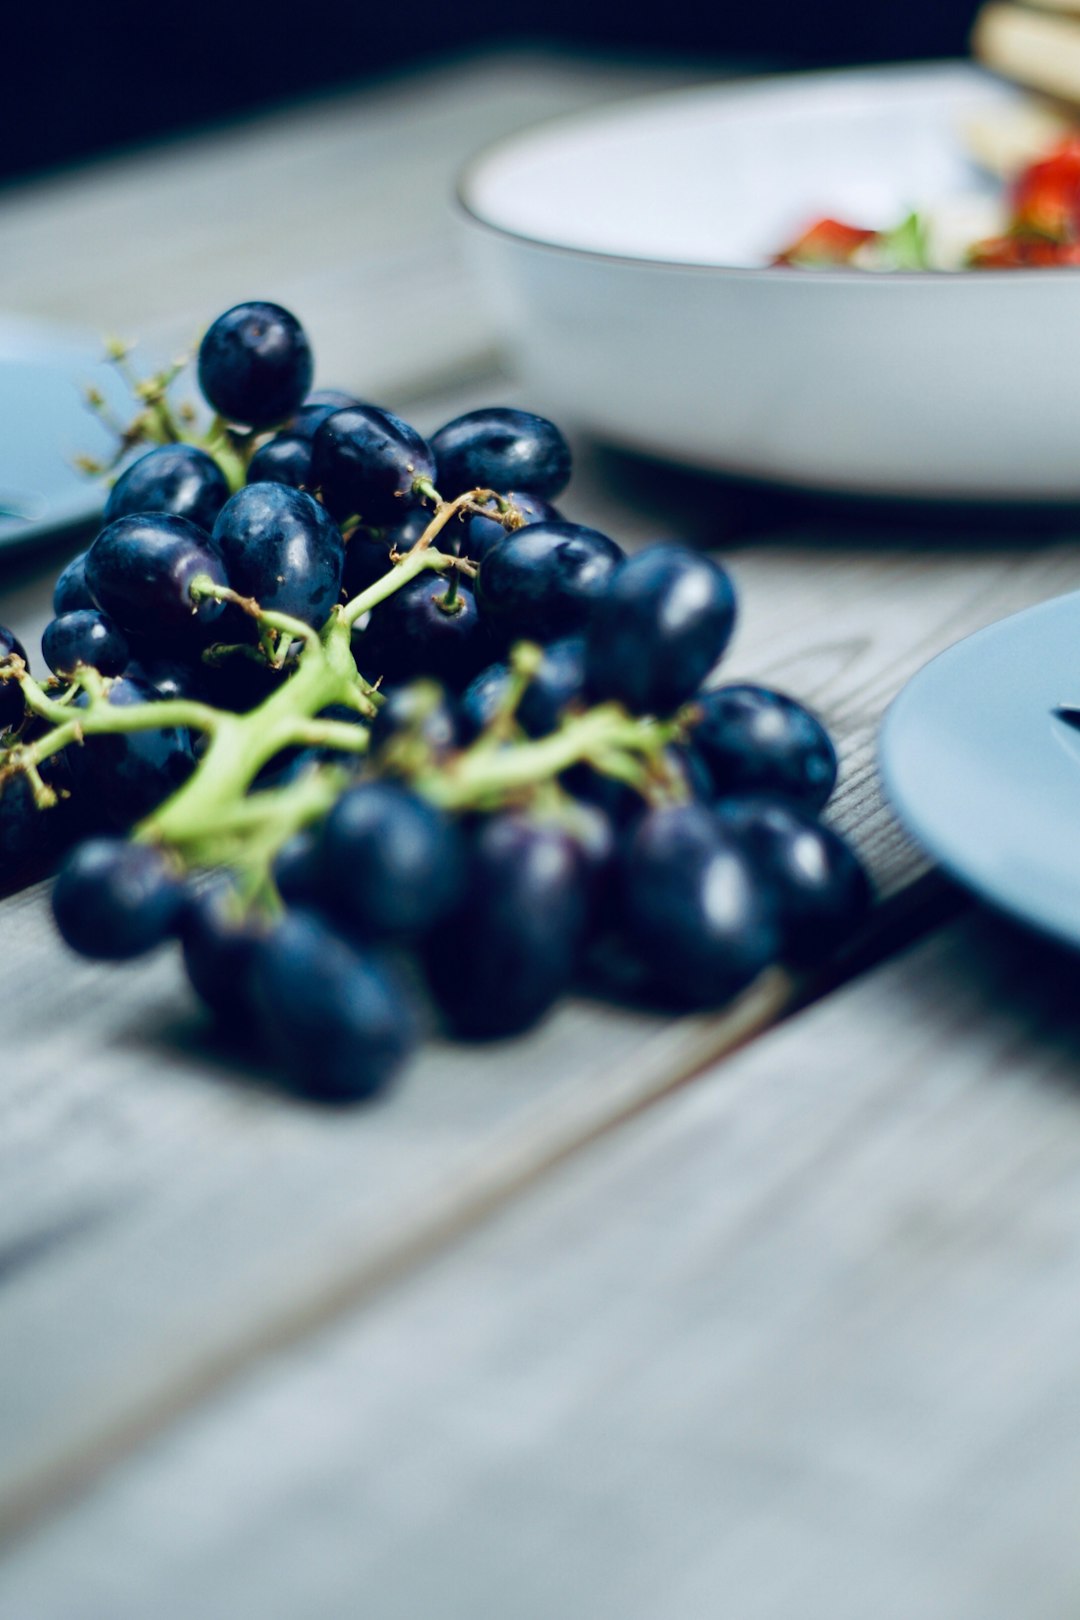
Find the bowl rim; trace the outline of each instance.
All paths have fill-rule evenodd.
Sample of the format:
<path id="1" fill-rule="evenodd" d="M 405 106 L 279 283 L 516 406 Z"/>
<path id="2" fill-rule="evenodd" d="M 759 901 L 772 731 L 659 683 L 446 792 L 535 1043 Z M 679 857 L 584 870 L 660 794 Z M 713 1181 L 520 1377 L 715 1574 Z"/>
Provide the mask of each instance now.
<path id="1" fill-rule="evenodd" d="M 846 286 L 949 285 L 974 281 L 981 285 L 1057 281 L 1067 285 L 1080 277 L 1080 266 L 1038 267 L 1021 270 L 991 269 L 873 271 L 850 267 L 803 270 L 783 265 L 737 265 L 716 261 L 670 259 L 577 246 L 504 225 L 484 213 L 473 198 L 479 172 L 508 149 L 549 132 L 588 126 L 638 108 L 676 104 L 691 98 L 758 99 L 788 88 L 819 91 L 831 84 L 881 80 L 967 80 L 1008 88 L 1003 80 L 966 58 L 903 63 L 884 63 L 832 69 L 740 75 L 626 98 L 552 115 L 485 143 L 459 169 L 454 186 L 454 205 L 470 226 L 506 241 L 563 257 L 623 267 L 746 280 L 762 280 L 790 285 L 794 275 L 800 285 Z"/>

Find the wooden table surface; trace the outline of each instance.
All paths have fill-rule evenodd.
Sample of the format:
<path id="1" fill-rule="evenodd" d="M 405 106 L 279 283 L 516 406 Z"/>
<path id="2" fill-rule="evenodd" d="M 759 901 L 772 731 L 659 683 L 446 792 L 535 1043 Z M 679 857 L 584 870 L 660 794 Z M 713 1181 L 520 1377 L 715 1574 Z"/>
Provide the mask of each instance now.
<path id="1" fill-rule="evenodd" d="M 883 807 L 874 773 L 874 733 L 887 702 L 931 655 L 986 622 L 1080 584 L 1080 527 L 1073 522 L 829 508 L 758 496 L 581 447 L 568 509 L 631 544 L 667 532 L 715 547 L 734 571 L 744 611 L 729 670 L 785 686 L 821 710 L 840 738 L 844 771 L 832 814 L 863 851 L 882 895 L 873 929 L 841 973 L 806 988 L 798 1011 L 768 982 L 728 1016 L 679 1019 L 571 1001 L 527 1039 L 480 1048 L 432 1046 L 383 1105 L 342 1116 L 308 1110 L 261 1088 L 216 1051 L 171 955 L 119 970 L 73 960 L 58 944 L 38 888 L 0 904 L 4 1045 L 0 1113 L 0 1609 L 3 1620 L 199 1620 L 219 1616 L 463 1620 L 857 1620 L 1059 1620 L 1080 1608 L 1080 1053 L 1075 964 L 967 904 L 931 872 Z M 459 162 L 490 137 L 550 114 L 692 77 L 530 55 L 478 59 L 9 191 L 0 202 L 0 310 L 179 341 L 240 296 L 273 296 L 295 309 L 313 332 L 321 378 L 388 400 L 426 429 L 474 403 L 519 397 L 499 366 L 491 320 L 461 258 L 447 191 Z M 14 560 L 0 577 L 0 619 L 34 639 L 63 549 Z"/>

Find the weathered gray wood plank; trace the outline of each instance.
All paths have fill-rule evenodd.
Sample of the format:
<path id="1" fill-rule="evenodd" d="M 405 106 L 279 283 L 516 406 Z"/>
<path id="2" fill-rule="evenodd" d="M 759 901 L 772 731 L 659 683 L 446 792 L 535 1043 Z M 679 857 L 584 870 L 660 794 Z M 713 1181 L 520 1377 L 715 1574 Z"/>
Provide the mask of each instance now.
<path id="1" fill-rule="evenodd" d="M 1080 1585 L 1080 1405 L 1075 1388 L 1080 1302 L 1080 1054 L 1073 963 L 976 916 L 805 1013 L 565 1166 L 451 1253 L 297 1353 L 277 1358 L 167 1434 L 11 1556 L 0 1576 L 0 1610 L 47 1620 L 78 1612 L 111 1617 L 274 1616 L 548 1620 L 557 1614 L 595 1619 L 910 1620 L 914 1614 L 964 1620 L 1056 1620 L 1075 1611 Z"/>

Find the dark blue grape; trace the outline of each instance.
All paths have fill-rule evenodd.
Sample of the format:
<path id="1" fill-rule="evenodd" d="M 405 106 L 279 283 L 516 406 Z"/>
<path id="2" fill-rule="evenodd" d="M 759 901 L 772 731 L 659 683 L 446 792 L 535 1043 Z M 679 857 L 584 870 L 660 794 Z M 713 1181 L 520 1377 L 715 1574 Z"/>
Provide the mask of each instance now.
<path id="1" fill-rule="evenodd" d="M 391 553 L 403 554 L 410 551 L 426 530 L 431 520 L 431 512 L 423 508 L 412 508 L 406 512 L 399 522 L 380 529 L 360 528 L 352 534 L 347 544 L 343 588 L 346 598 L 351 599 L 385 576 L 393 565 Z"/>
<path id="2" fill-rule="evenodd" d="M 88 553 L 84 551 L 72 559 L 57 578 L 53 594 L 53 613 L 58 616 L 65 613 L 95 606 L 85 578 L 85 564 Z"/>
<path id="3" fill-rule="evenodd" d="M 186 663 L 173 659 L 155 657 L 150 649 L 140 647 L 137 656 L 130 661 L 123 673 L 136 685 L 151 689 L 163 700 L 184 699 L 201 701 L 207 696 L 202 665 Z"/>
<path id="4" fill-rule="evenodd" d="M 218 517 L 212 534 L 234 589 L 257 600 L 264 609 L 293 616 L 318 629 L 326 622 L 340 594 L 345 549 L 340 531 L 323 507 L 307 493 L 274 483 L 248 485 L 231 498 Z"/>
<path id="5" fill-rule="evenodd" d="M 88 737 L 83 745 L 70 750 L 71 766 L 79 793 L 114 826 L 125 827 L 147 814 L 184 783 L 196 764 L 190 732 L 185 728 L 165 727 L 116 735 L 99 734 Z M 156 689 L 124 676 L 110 683 L 107 702 L 120 708 L 160 700 Z M 86 693 L 75 700 L 78 707 L 86 707 Z"/>
<path id="6" fill-rule="evenodd" d="M 345 546 L 342 589 L 346 600 L 353 599 L 385 576 L 392 567 L 389 548 L 382 540 L 380 531 L 368 532 L 360 528 L 351 535 Z"/>
<path id="7" fill-rule="evenodd" d="M 295 909 L 255 948 L 251 974 L 251 993 L 266 1047 L 281 1066 L 288 1081 L 300 1095 L 321 1102 L 344 1104 L 367 1099 L 386 1088 L 414 1047 L 418 1033 L 416 1017 L 407 991 L 387 964 L 350 946 L 314 915 Z"/>
<path id="8" fill-rule="evenodd" d="M 103 522 L 108 524 L 123 516 L 150 513 L 166 513 L 185 518 L 203 530 L 209 531 L 229 495 L 228 481 L 217 462 L 204 450 L 189 444 L 173 443 L 159 446 L 144 454 L 121 474 L 111 491 L 106 504 Z"/>
<path id="9" fill-rule="evenodd" d="M 248 465 L 247 483 L 273 482 L 299 489 L 312 487 L 312 447 L 311 440 L 292 433 L 281 433 L 270 439 L 257 450 Z"/>
<path id="10" fill-rule="evenodd" d="M 707 803 L 714 797 L 711 777 L 703 762 L 692 746 L 682 742 L 667 744 L 650 763 L 647 774 L 647 787 L 662 795 L 665 802 L 693 801 Z M 582 763 L 563 774 L 563 784 L 577 799 L 600 808 L 620 827 L 626 828 L 646 811 L 650 802 L 634 787 L 618 778 L 606 775 L 587 763 Z"/>
<path id="11" fill-rule="evenodd" d="M 620 853 L 620 832 L 616 820 L 599 806 L 579 801 L 566 816 L 566 830 L 580 854 L 583 878 L 586 887 L 588 930 L 591 935 L 596 935 L 613 925 L 617 918 L 617 888 Z"/>
<path id="12" fill-rule="evenodd" d="M 184 902 L 184 888 L 166 854 L 152 846 L 111 838 L 96 838 L 78 845 L 63 862 L 52 893 L 53 916 L 64 941 L 78 953 L 95 959 L 122 960 L 142 955 L 168 939 L 177 927 Z"/>
<path id="13" fill-rule="evenodd" d="M 88 608 L 62 614 L 47 625 L 42 635 L 42 653 L 46 663 L 56 675 L 71 675 L 78 666 L 92 667 L 107 677 L 121 674 L 128 665 L 130 654 L 129 645 L 119 627 L 97 609 Z"/>
<path id="14" fill-rule="evenodd" d="M 195 991 L 223 1025 L 247 1030 L 253 1022 L 250 994 L 250 977 L 255 947 L 267 931 L 266 925 L 244 912 L 232 881 L 220 875 L 188 895 L 178 924 L 186 973 Z"/>
<path id="15" fill-rule="evenodd" d="M 406 511 L 397 521 L 383 528 L 379 532 L 388 552 L 407 553 L 425 533 L 432 519 L 432 512 L 424 507 L 414 506 Z M 443 529 L 435 544 L 442 547 L 445 540 L 453 537 L 455 519 Z M 445 549 L 453 549 L 446 545 Z"/>
<path id="16" fill-rule="evenodd" d="M 26 712 L 21 687 L 15 679 L 0 680 L 0 730 L 17 724 L 23 719 Z M 15 655 L 28 667 L 28 661 L 24 647 L 12 631 L 0 625 L 0 663 Z"/>
<path id="17" fill-rule="evenodd" d="M 545 648 L 536 674 L 527 687 L 517 711 L 519 721 L 528 735 L 537 738 L 547 735 L 556 729 L 567 712 L 580 705 L 583 700 L 585 677 L 585 653 L 583 641 L 578 637 L 568 637 L 548 643 Z"/>
<path id="18" fill-rule="evenodd" d="M 511 677 L 509 666 L 504 663 L 494 663 L 485 668 L 468 684 L 460 698 L 459 707 L 467 739 L 472 741 L 489 726 L 504 703 L 509 687 Z"/>
<path id="19" fill-rule="evenodd" d="M 199 682 L 204 699 L 215 706 L 239 714 L 249 713 L 279 688 L 292 672 L 290 665 L 278 671 L 262 660 L 239 652 L 232 653 L 203 662 Z"/>
<path id="20" fill-rule="evenodd" d="M 483 818 L 474 834 L 464 898 L 430 940 L 426 958 L 429 981 L 447 1023 L 459 1034 L 470 1037 L 508 1036 L 529 1028 L 542 1017 L 571 983 L 585 935 L 588 903 L 581 851 L 564 828 L 514 810 Z"/>
<path id="21" fill-rule="evenodd" d="M 744 684 L 721 687 L 698 697 L 700 716 L 693 728 L 693 741 L 712 775 L 715 797 L 755 794 L 777 795 L 804 809 L 818 811 L 830 796 L 838 774 L 835 749 L 820 720 L 787 695 L 755 685 Z"/>
<path id="22" fill-rule="evenodd" d="M 432 481 L 435 461 L 429 447 L 415 429 L 396 416 L 373 406 L 356 406 L 333 413 L 318 427 L 314 441 L 313 474 L 329 509 L 340 519 L 357 514 L 367 525 L 394 524 L 407 508 L 415 503 L 417 480 Z"/>
<path id="23" fill-rule="evenodd" d="M 96 605 L 127 632 L 185 642 L 199 641 L 220 616 L 223 603 L 209 598 L 194 602 L 189 587 L 201 575 L 220 585 L 228 583 L 223 565 L 206 534 L 185 518 L 162 514 L 124 516 L 105 528 L 91 545 L 86 564 L 86 579 Z"/>
<path id="24" fill-rule="evenodd" d="M 483 619 L 506 640 L 524 638 L 545 642 L 575 633 L 587 624 L 595 604 L 624 556 L 618 545 L 600 532 L 575 524 L 558 521 L 533 524 L 507 535 L 503 543 L 490 551 L 481 564 L 475 590 Z"/>
<path id="25" fill-rule="evenodd" d="M 571 468 L 571 452 L 561 433 L 550 421 L 525 411 L 489 406 L 460 416 L 439 429 L 431 441 L 436 458 L 438 487 L 443 498 L 453 498 L 475 488 L 491 489 L 501 494 L 512 490 L 553 500 L 568 484 Z"/>
<path id="26" fill-rule="evenodd" d="M 318 859 L 323 903 L 353 936 L 375 940 L 415 939 L 429 930 L 455 903 L 463 881 L 464 852 L 457 826 L 440 811 L 405 788 L 392 783 L 372 781 L 350 788 L 330 811 L 320 830 Z"/>
<path id="27" fill-rule="evenodd" d="M 738 842 L 724 832 L 712 811 L 700 805 L 653 809 L 639 819 L 626 845 L 621 879 L 623 919 L 629 940 L 659 989 L 681 1005 L 692 1007 L 722 1006 L 779 956 L 779 938 L 767 889 Z"/>
<path id="28" fill-rule="evenodd" d="M 818 964 L 854 932 L 866 916 L 871 900 L 870 882 L 856 855 L 838 834 L 783 801 L 756 798 L 741 798 L 720 802 L 715 811 L 724 827 L 746 851 L 772 898 L 780 930 L 782 959 L 797 965 Z"/>
<path id="29" fill-rule="evenodd" d="M 454 689 L 462 688 L 491 657 L 491 645 L 470 587 L 459 581 L 453 602 L 449 602 L 447 577 L 428 571 L 406 584 L 373 611 L 369 628 L 355 639 L 354 648 L 361 669 L 369 680 L 381 675 L 392 680 L 418 675 L 432 676 Z"/>
<path id="30" fill-rule="evenodd" d="M 495 517 L 472 515 L 464 525 L 465 533 L 460 548 L 462 554 L 479 563 L 493 547 L 501 543 L 509 531 L 505 525 Z M 504 496 L 523 520 L 522 527 L 539 522 L 560 521 L 560 514 L 554 506 L 539 496 L 514 490 Z"/>
<path id="31" fill-rule="evenodd" d="M 321 424 L 330 415 L 340 410 L 363 404 L 353 395 L 337 389 L 319 389 L 308 394 L 299 408 L 284 426 L 288 435 L 310 441 Z"/>
<path id="32" fill-rule="evenodd" d="M 305 828 L 291 836 L 278 852 L 273 864 L 273 878 L 281 898 L 289 905 L 315 905 L 319 886 L 318 838 L 315 829 Z"/>
<path id="33" fill-rule="evenodd" d="M 538 670 L 527 686 L 516 712 L 517 721 L 529 737 L 540 738 L 556 730 L 564 717 L 581 699 L 584 683 L 584 644 L 580 637 L 569 637 L 549 644 L 543 651 Z M 461 706 L 467 728 L 473 737 L 488 724 L 505 696 L 510 678 L 509 666 L 498 662 L 480 673 L 462 695 Z"/>
<path id="34" fill-rule="evenodd" d="M 433 761 L 442 762 L 461 745 L 461 722 L 456 706 L 443 688 L 433 680 L 416 680 L 388 691 L 370 727 L 370 746 L 374 754 L 383 755 L 390 746 L 400 746 L 412 739 Z"/>
<path id="35" fill-rule="evenodd" d="M 690 699 L 725 650 L 735 624 L 735 594 L 728 574 L 708 558 L 677 544 L 659 544 L 646 548 L 620 565 L 596 603 L 586 633 L 586 668 L 589 693 L 594 701 L 618 700 L 634 713 L 669 714 Z"/>
<path id="36" fill-rule="evenodd" d="M 201 342 L 198 358 L 198 377 L 201 390 L 212 407 L 225 419 L 259 429 L 281 422 L 299 407 L 310 386 L 314 362 L 307 337 L 296 317 L 274 303 L 255 301 L 236 305 L 216 319 Z"/>
<path id="37" fill-rule="evenodd" d="M 31 788 L 25 776 L 20 774 L 9 777 L 0 782 L 0 884 L 6 884 L 12 872 L 32 860 L 54 852 L 63 842 L 67 827 L 67 804 L 63 802 L 51 808 L 41 809 L 36 805 Z M 41 774 L 53 786 L 60 785 L 54 775 L 55 767 L 49 771 L 43 765 Z"/>

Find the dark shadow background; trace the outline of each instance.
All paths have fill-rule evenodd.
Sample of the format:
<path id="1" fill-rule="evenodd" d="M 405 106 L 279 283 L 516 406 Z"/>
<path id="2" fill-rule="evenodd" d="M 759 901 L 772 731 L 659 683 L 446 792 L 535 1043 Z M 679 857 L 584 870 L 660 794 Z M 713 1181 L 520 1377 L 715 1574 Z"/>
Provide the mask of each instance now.
<path id="1" fill-rule="evenodd" d="M 0 0 L 0 32 L 6 69 L 0 105 L 0 179 L 34 173 L 158 135 L 203 125 L 317 90 L 357 82 L 479 48 L 512 45 L 554 46 L 668 59 L 749 57 L 791 67 L 964 54 L 976 0 L 744 0 L 665 0 L 661 5 L 592 6 L 577 0 L 307 0 L 283 8 L 279 0 L 195 0 L 157 5 L 129 0 L 47 0 L 35 21 L 13 0 Z"/>

